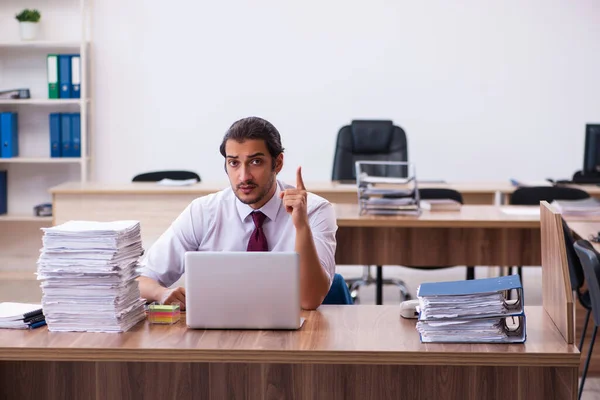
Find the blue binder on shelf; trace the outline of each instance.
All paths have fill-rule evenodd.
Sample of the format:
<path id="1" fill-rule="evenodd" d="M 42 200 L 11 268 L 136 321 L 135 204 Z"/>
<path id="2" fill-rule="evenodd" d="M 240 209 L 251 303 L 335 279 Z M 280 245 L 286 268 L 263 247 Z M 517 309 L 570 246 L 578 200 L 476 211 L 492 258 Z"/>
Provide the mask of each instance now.
<path id="1" fill-rule="evenodd" d="M 72 54 L 71 57 L 71 98 L 81 98 L 81 62 L 79 54 Z"/>
<path id="2" fill-rule="evenodd" d="M 72 138 L 71 119 L 71 115 L 67 113 L 61 113 L 60 117 L 61 147 L 62 148 L 61 153 L 61 157 L 71 157 L 72 151 Z"/>
<path id="3" fill-rule="evenodd" d="M 49 115 L 50 137 L 50 156 L 53 158 L 61 157 L 62 155 L 61 127 L 61 117 L 60 113 L 52 113 Z"/>
<path id="4" fill-rule="evenodd" d="M 0 115 L 0 140 L 1 144 L 0 153 L 0 158 L 7 158 L 18 157 L 19 153 L 18 134 L 18 117 L 17 113 L 11 112 L 2 112 Z"/>
<path id="5" fill-rule="evenodd" d="M 71 113 L 71 139 L 72 143 L 71 144 L 71 157 L 81 157 L 81 124 L 80 113 Z"/>
<path id="6" fill-rule="evenodd" d="M 71 55 L 66 55 L 62 54 L 58 55 L 59 73 L 59 98 L 72 98 L 71 68 Z"/>
<path id="7" fill-rule="evenodd" d="M 526 320 L 522 285 L 518 275 L 461 281 L 426 283 L 421 284 L 417 292 L 419 300 L 419 316 L 417 327 L 422 342 L 431 343 L 522 343 L 526 341 Z M 508 300 L 508 293 L 516 294 L 516 299 Z"/>
<path id="8" fill-rule="evenodd" d="M 0 214 L 6 214 L 8 209 L 7 205 L 8 201 L 7 190 L 7 171 L 5 170 L 1 170 L 0 173 Z"/>

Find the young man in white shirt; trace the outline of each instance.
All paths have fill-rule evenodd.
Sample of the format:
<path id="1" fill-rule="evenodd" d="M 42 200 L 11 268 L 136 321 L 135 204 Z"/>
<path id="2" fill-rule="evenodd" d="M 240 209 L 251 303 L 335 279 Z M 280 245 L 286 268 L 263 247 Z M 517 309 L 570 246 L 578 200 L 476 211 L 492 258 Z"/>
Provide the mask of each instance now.
<path id="1" fill-rule="evenodd" d="M 185 291 L 184 287 L 168 288 L 184 274 L 184 255 L 186 251 L 296 251 L 300 257 L 300 282 L 301 304 L 304 309 L 314 309 L 319 306 L 329 291 L 335 272 L 335 257 L 337 224 L 332 205 L 324 199 L 306 191 L 301 173 L 301 168 L 297 168 L 296 187 L 287 185 L 276 179 L 283 166 L 283 149 L 279 132 L 272 124 L 262 118 L 250 117 L 234 122 L 225 135 L 220 150 L 225 159 L 225 169 L 230 181 L 230 187 L 219 192 L 196 199 L 185 209 L 149 250 L 143 263 L 142 276 L 138 278 L 142 297 L 150 301 L 157 301 L 168 304 L 178 300 L 185 309 Z"/>

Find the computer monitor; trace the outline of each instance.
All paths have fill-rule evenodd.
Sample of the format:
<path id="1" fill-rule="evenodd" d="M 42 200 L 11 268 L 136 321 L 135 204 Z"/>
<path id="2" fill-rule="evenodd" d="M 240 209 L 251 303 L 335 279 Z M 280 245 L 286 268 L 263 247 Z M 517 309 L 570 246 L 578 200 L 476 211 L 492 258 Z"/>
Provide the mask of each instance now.
<path id="1" fill-rule="evenodd" d="M 586 127 L 585 146 L 584 153 L 584 164 L 582 174 L 585 176 L 600 176 L 600 124 L 587 124 Z"/>

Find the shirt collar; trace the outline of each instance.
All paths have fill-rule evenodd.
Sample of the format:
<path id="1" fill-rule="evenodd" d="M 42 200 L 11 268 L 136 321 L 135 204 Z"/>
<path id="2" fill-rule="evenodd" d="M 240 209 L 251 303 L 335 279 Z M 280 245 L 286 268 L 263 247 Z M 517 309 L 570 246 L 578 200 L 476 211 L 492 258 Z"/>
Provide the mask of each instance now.
<path id="1" fill-rule="evenodd" d="M 247 204 L 242 203 L 237 197 L 235 197 L 236 207 L 239 215 L 242 222 L 244 222 L 253 211 L 260 211 L 264 213 L 271 221 L 275 221 L 279 210 L 281 206 L 282 202 L 279 196 L 281 191 L 280 186 L 278 181 L 276 181 L 276 190 L 274 194 L 270 200 L 264 205 L 259 209 L 255 210 Z"/>

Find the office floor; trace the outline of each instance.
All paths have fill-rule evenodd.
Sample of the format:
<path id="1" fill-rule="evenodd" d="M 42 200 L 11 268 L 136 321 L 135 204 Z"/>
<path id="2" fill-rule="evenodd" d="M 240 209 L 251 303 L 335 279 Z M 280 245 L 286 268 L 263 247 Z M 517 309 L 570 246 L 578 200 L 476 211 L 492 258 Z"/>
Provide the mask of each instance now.
<path id="1" fill-rule="evenodd" d="M 416 299 L 416 290 L 421 282 L 444 280 L 460 280 L 465 278 L 465 267 L 459 267 L 440 270 L 429 271 L 397 267 L 384 267 L 383 278 L 391 278 L 402 279 L 406 284 L 412 296 Z M 29 279 L 20 279 L 16 276 L 14 280 L 0 280 L 0 301 L 39 302 L 41 297 L 41 290 L 37 281 Z M 525 268 L 523 277 L 525 298 L 525 305 L 541 305 L 541 268 Z M 600 400 L 600 377 L 591 377 L 586 380 L 586 389 L 582 398 L 586 400 Z M 363 268 L 359 266 L 339 266 L 337 272 L 341 273 L 346 279 L 356 278 L 362 276 Z M 363 288 L 359 292 L 361 304 L 375 304 L 375 289 L 374 284 Z M 394 287 L 389 285 L 384 287 L 384 304 L 391 304 L 398 303 L 400 299 L 399 291 Z M 487 277 L 492 270 L 485 268 L 476 268 L 476 278 Z M 374 267 L 372 273 L 375 277 Z"/>

